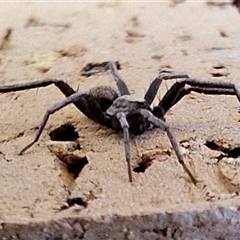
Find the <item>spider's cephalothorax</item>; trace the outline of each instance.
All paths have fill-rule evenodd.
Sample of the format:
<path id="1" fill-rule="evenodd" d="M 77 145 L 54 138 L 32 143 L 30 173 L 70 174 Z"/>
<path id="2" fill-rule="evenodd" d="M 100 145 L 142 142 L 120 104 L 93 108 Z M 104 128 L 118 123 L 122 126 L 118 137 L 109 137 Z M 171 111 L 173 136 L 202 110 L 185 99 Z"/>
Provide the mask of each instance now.
<path id="1" fill-rule="evenodd" d="M 134 96 L 130 95 L 123 95 L 114 100 L 111 106 L 106 111 L 107 115 L 111 117 L 111 124 L 113 128 L 117 130 L 121 130 L 122 128 L 120 123 L 117 118 L 117 113 L 122 113 L 126 115 L 126 117 L 129 127 L 129 131 L 133 133 L 134 135 L 138 135 L 144 132 L 150 127 L 150 123 L 148 119 L 144 118 L 140 111 L 142 109 L 150 110 L 149 104 L 147 103 L 145 99 L 138 98 Z"/>
<path id="2" fill-rule="evenodd" d="M 123 95 L 114 100 L 111 106 L 107 109 L 106 113 L 111 116 L 113 116 L 120 112 L 121 112 L 127 115 L 128 114 L 134 111 L 141 109 L 149 109 L 149 106 L 145 99 L 138 98 L 132 95 Z"/>
<path id="3" fill-rule="evenodd" d="M 12 91 L 17 91 L 39 87 L 43 87 L 54 84 L 61 90 L 66 97 L 63 101 L 59 102 L 48 108 L 32 142 L 22 149 L 21 154 L 31 147 L 39 138 L 48 120 L 50 115 L 62 108 L 72 103 L 89 118 L 100 124 L 114 129 L 123 131 L 125 152 L 128 170 L 129 181 L 132 182 L 132 174 L 130 161 L 131 157 L 129 131 L 135 134 L 140 134 L 144 132 L 150 127 L 157 127 L 165 131 L 177 156 L 178 160 L 193 183 L 196 184 L 196 180 L 183 161 L 183 157 L 178 144 L 168 124 L 165 122 L 164 117 L 167 111 L 186 95 L 193 91 L 198 93 L 211 94 L 236 95 L 240 102 L 240 92 L 234 84 L 228 82 L 202 81 L 190 78 L 185 73 L 162 73 L 151 83 L 143 98 L 137 98 L 131 95 L 126 84 L 121 78 L 118 73 L 116 63 L 112 62 L 104 63 L 103 67 L 93 71 L 93 73 L 105 70 L 110 70 L 116 83 L 118 89 L 118 93 L 112 88 L 108 86 L 102 86 L 91 89 L 87 93 L 75 92 L 68 84 L 61 80 L 53 79 L 46 79 L 29 83 L 12 85 L 13 86 L 4 86 L 0 87 L 0 92 L 4 93 Z M 151 105 L 163 80 L 169 79 L 180 79 L 180 81 L 176 82 L 166 93 L 156 106 L 151 111 Z M 91 69 L 85 70 L 80 71 L 85 74 L 86 70 L 89 77 Z"/>

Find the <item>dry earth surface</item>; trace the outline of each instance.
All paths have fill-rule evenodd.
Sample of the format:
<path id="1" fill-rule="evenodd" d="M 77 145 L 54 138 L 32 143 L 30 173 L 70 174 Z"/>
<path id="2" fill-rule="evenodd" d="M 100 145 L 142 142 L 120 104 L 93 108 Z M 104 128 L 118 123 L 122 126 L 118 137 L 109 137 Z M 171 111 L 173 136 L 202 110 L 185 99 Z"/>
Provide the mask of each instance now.
<path id="1" fill-rule="evenodd" d="M 21 156 L 17 154 L 33 137 L 36 129 L 48 107 L 64 98 L 61 92 L 54 85 L 45 88 L 0 94 L 0 178 L 0 239 L 240 239 L 239 185 L 240 177 L 238 169 L 239 158 L 225 157 L 217 163 L 217 157 L 222 153 L 205 147 L 206 140 L 213 139 L 228 148 L 239 146 L 239 102 L 235 96 L 208 96 L 191 93 L 170 110 L 166 117 L 181 145 L 186 163 L 199 181 L 196 187 L 192 184 L 179 164 L 165 133 L 155 129 L 134 138 L 131 142 L 133 165 L 146 156 L 153 162 L 144 173 L 133 173 L 133 185 L 128 182 L 122 135 L 99 125 L 88 119 L 73 106 L 69 106 L 50 117 L 49 121 L 38 143 Z M 97 74 L 87 78 L 80 75 L 80 69 L 90 62 L 119 61 L 122 68 L 119 73 L 125 80 L 131 92 L 141 97 L 160 70 L 183 71 L 193 78 L 219 80 L 235 83 L 239 88 L 240 30 L 240 13 L 227 2 L 188 1 L 181 3 L 168 1 L 158 2 L 125 2 L 39 3 L 31 1 L 24 3 L 0 3 L 0 35 L 2 39 L 0 54 L 0 84 L 5 85 L 28 82 L 49 77 L 65 80 L 75 89 L 86 91 L 92 87 L 105 84 L 115 86 L 112 77 L 108 72 Z M 73 125 L 79 134 L 78 142 L 82 148 L 76 152 L 86 156 L 88 161 L 76 179 L 60 165 L 56 157 L 49 149 L 53 143 L 49 141 L 49 132 L 66 123 Z M 158 96 L 161 97 L 174 81 L 169 81 L 161 86 Z"/>

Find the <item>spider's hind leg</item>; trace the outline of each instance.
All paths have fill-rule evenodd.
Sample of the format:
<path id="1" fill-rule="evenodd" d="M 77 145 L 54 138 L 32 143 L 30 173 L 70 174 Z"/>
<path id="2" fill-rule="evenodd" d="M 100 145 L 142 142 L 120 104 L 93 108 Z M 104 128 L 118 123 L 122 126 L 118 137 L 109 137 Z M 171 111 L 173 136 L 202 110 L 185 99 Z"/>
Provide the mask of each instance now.
<path id="1" fill-rule="evenodd" d="M 191 92 L 195 92 L 208 95 L 236 95 L 240 103 L 240 92 L 234 84 L 228 82 L 218 81 L 202 81 L 198 79 L 195 79 L 187 78 L 183 80 L 175 83 L 172 86 L 167 92 L 157 106 L 153 109 L 153 113 L 156 117 L 160 118 L 164 116 L 169 109 L 183 98 L 183 97 Z"/>

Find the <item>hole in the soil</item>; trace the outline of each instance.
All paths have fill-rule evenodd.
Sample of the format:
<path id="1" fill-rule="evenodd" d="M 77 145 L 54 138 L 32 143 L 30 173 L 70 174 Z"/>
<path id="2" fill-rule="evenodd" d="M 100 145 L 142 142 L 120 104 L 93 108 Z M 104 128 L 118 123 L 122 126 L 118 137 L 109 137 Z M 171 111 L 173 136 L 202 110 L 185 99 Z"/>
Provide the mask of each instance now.
<path id="1" fill-rule="evenodd" d="M 76 204 L 77 205 L 84 206 L 82 207 L 87 207 L 88 203 L 87 205 L 87 202 L 83 201 L 82 198 L 78 197 L 74 198 L 69 198 L 67 199 L 67 203 L 69 206 L 70 207 Z"/>
<path id="2" fill-rule="evenodd" d="M 16 138 L 21 137 L 24 135 L 24 132 L 20 132 L 16 137 Z"/>
<path id="3" fill-rule="evenodd" d="M 217 65 L 212 67 L 215 69 L 222 69 L 226 68 L 222 65 Z"/>
<path id="4" fill-rule="evenodd" d="M 212 77 L 221 77 L 226 76 L 226 74 L 218 73 L 211 73 Z"/>
<path id="5" fill-rule="evenodd" d="M 133 171 L 138 173 L 142 172 L 144 173 L 148 167 L 150 167 L 152 164 L 152 159 L 147 158 L 143 156 L 142 157 L 142 161 L 137 163 L 137 165 L 133 167 Z"/>
<path id="6" fill-rule="evenodd" d="M 69 173 L 71 173 L 75 179 L 77 178 L 84 167 L 89 163 L 87 157 L 85 156 L 82 157 L 76 156 L 73 154 L 69 154 L 68 156 L 64 156 L 64 158 L 60 158 L 58 157 L 60 161 L 60 163 L 62 163 Z"/>
<path id="7" fill-rule="evenodd" d="M 239 157 L 240 155 L 240 147 L 236 147 L 234 148 L 230 150 L 229 149 L 228 156 L 228 157 L 235 158 Z"/>
<path id="8" fill-rule="evenodd" d="M 83 206 L 85 209 L 88 205 L 89 204 L 82 199 L 83 198 L 77 197 L 75 198 L 68 198 L 66 202 L 66 206 L 65 203 L 62 207 L 61 205 L 61 210 L 65 210 L 75 205 L 75 204 L 81 206 Z"/>
<path id="9" fill-rule="evenodd" d="M 234 158 L 238 158 L 240 155 L 240 148 L 239 146 L 235 147 L 226 147 L 222 145 L 214 140 L 209 141 L 208 139 L 205 144 L 208 148 L 212 150 L 219 151 L 225 154 L 226 155 L 221 154 L 218 158 L 220 160 L 224 157 Z"/>
<path id="10" fill-rule="evenodd" d="M 207 140 L 205 144 L 205 147 L 206 145 L 209 149 L 217 151 L 222 151 L 217 143 L 213 140 L 211 141 Z"/>
<path id="11" fill-rule="evenodd" d="M 74 141 L 79 138 L 79 134 L 76 132 L 75 127 L 68 123 L 63 125 L 62 125 L 59 127 L 50 132 L 49 136 L 52 141 Z"/>

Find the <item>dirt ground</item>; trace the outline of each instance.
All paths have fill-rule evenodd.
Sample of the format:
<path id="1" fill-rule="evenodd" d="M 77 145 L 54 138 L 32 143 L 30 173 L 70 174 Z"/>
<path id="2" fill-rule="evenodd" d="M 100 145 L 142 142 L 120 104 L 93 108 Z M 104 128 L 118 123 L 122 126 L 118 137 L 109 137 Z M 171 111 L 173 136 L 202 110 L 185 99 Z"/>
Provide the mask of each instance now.
<path id="1" fill-rule="evenodd" d="M 197 187 L 193 185 L 179 164 L 165 133 L 157 129 L 151 130 L 131 140 L 132 160 L 133 165 L 147 155 L 151 160 L 151 165 L 142 173 L 133 172 L 133 185 L 128 182 L 122 134 L 101 126 L 88 119 L 73 106 L 69 106 L 51 116 L 38 143 L 20 156 L 19 151 L 33 139 L 34 133 L 48 107 L 65 98 L 54 85 L 45 88 L 0 94 L 0 178 L 0 239 L 196 239 L 194 233 L 202 231 L 202 239 L 238 239 L 240 221 L 239 204 L 240 175 L 238 169 L 240 159 L 229 156 L 217 161 L 221 151 L 210 150 L 205 144 L 208 139 L 218 142 L 229 150 L 239 148 L 239 129 L 240 115 L 239 102 L 235 96 L 208 96 L 195 93 L 191 93 L 170 110 L 165 118 L 173 130 L 184 154 L 184 159 L 198 181 Z M 0 85 L 23 83 L 46 78 L 53 78 L 65 80 L 75 89 L 82 91 L 101 85 L 110 85 L 116 87 L 109 72 L 101 73 L 88 77 L 81 76 L 80 71 L 88 62 L 119 61 L 121 65 L 120 74 L 126 82 L 132 94 L 142 97 L 153 79 L 163 70 L 186 72 L 190 77 L 204 80 L 223 81 L 234 83 L 240 88 L 239 78 L 240 40 L 240 13 L 227 1 L 223 2 L 189 1 L 179 3 L 171 1 L 157 2 L 127 2 L 115 1 L 111 2 L 39 3 L 33 1 L 22 3 L 0 3 L 0 34 L 1 38 L 0 53 Z M 61 167 L 56 157 L 49 149 L 49 132 L 66 123 L 73 125 L 79 134 L 80 154 L 85 155 L 88 161 L 76 180 Z M 210 219 L 200 220 L 198 213 L 216 214 L 216 220 L 208 229 L 205 224 Z M 160 99 L 175 81 L 170 81 L 161 85 L 158 96 Z M 130 225 L 137 220 L 145 226 L 145 230 L 138 233 L 134 229 L 141 229 L 140 225 Z M 176 213 L 185 213 L 187 217 L 172 220 Z M 166 225 L 171 217 L 171 229 Z M 146 231 L 148 222 L 154 224 Z M 186 225 L 192 230 L 186 231 Z M 198 227 L 196 221 L 201 221 Z"/>

